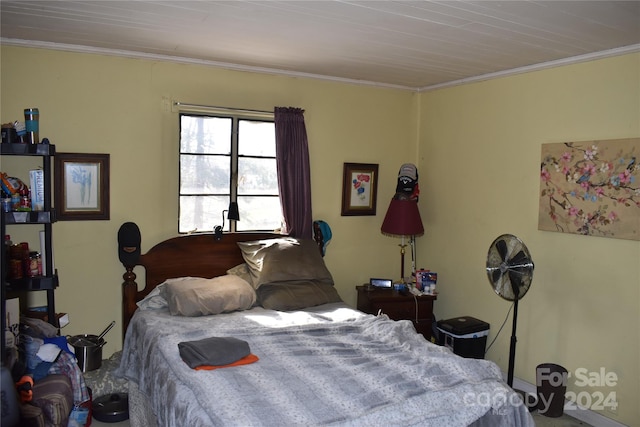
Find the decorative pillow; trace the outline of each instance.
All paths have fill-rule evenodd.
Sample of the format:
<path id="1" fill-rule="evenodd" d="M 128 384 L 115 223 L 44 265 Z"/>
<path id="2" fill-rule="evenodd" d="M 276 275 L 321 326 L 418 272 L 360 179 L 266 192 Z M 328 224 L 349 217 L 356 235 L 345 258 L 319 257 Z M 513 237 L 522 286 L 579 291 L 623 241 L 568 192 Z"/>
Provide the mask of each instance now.
<path id="1" fill-rule="evenodd" d="M 167 301 L 171 315 L 178 315 L 191 317 L 250 309 L 256 301 L 256 293 L 249 283 L 235 275 L 225 275 L 210 279 L 200 278 L 192 278 L 170 279 L 166 281 L 162 294 Z"/>
<path id="2" fill-rule="evenodd" d="M 342 300 L 332 284 L 314 281 L 289 281 L 291 282 L 272 284 L 265 284 L 259 287 L 257 291 L 259 303 L 263 308 L 281 311 L 287 311 L 300 309 L 328 303 L 338 302 L 342 302 Z"/>
<path id="3" fill-rule="evenodd" d="M 247 263 L 242 263 L 226 271 L 227 274 L 239 276 L 240 277 L 249 283 L 252 283 L 251 275 Z"/>
<path id="4" fill-rule="evenodd" d="M 247 242 L 237 242 L 240 248 L 249 270 L 253 287 L 257 289 L 264 284 L 285 282 L 294 280 L 311 280 L 324 283 L 333 284 L 333 279 L 323 260 L 317 245 L 312 239 L 279 238 Z"/>

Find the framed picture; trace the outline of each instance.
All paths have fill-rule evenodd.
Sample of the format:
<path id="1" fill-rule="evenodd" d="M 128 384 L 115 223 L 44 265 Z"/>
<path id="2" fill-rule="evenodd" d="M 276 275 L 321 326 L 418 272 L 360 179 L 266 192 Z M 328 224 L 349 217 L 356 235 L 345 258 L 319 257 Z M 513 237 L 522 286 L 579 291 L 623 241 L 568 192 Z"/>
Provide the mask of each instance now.
<path id="1" fill-rule="evenodd" d="M 378 173 L 378 164 L 350 163 L 344 163 L 343 178 L 343 186 L 342 207 L 341 216 L 376 215 L 376 204 Z"/>
<path id="2" fill-rule="evenodd" d="M 56 153 L 54 163 L 54 202 L 58 220 L 108 220 L 110 216 L 109 203 L 109 154 L 65 153 Z"/>

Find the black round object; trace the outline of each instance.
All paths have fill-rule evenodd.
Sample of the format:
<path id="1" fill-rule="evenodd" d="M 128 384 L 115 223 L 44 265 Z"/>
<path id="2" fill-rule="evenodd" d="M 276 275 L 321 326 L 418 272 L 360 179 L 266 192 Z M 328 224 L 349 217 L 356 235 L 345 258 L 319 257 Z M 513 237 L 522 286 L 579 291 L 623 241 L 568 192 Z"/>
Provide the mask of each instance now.
<path id="1" fill-rule="evenodd" d="M 111 394 L 101 396 L 93 400 L 92 409 L 93 417 L 100 422 L 113 423 L 123 421 L 129 419 L 128 397 L 128 393 L 113 393 Z"/>
<path id="2" fill-rule="evenodd" d="M 134 267 L 138 262 L 141 252 L 140 243 L 141 245 L 141 235 L 138 225 L 132 222 L 125 222 L 120 228 L 118 232 L 118 253 L 121 263 L 126 267 Z"/>
<path id="3" fill-rule="evenodd" d="M 491 285 L 496 293 L 501 297 L 507 300 L 512 301 L 521 299 L 527 293 L 532 281 L 534 266 L 531 256 L 526 246 L 520 239 L 513 235 L 509 234 L 503 234 L 494 240 L 489 249 L 486 265 L 487 276 Z"/>

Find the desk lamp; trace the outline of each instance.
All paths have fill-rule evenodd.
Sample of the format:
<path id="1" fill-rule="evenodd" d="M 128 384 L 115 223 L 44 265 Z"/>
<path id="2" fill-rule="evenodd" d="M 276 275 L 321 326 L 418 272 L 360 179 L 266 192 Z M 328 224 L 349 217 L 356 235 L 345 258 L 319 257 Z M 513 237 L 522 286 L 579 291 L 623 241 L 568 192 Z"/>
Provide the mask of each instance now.
<path id="1" fill-rule="evenodd" d="M 224 226 L 225 212 L 227 212 L 227 219 L 232 220 L 239 221 L 239 213 L 238 206 L 237 202 L 231 202 L 227 210 L 222 210 L 222 226 L 216 226 L 214 229 L 214 235 L 216 240 L 221 240 L 223 232 Z"/>

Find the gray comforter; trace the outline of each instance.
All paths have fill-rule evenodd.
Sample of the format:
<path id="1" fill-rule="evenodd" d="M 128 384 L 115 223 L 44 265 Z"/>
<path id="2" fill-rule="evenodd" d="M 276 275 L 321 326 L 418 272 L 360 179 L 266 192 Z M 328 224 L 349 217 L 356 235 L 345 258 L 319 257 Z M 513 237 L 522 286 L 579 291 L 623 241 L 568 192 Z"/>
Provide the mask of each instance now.
<path id="1" fill-rule="evenodd" d="M 431 344 L 418 335 L 409 321 L 391 321 L 385 316 L 364 315 L 341 304 L 328 304 L 301 312 L 283 313 L 258 308 L 222 315 L 193 318 L 171 316 L 166 309 L 137 311 L 127 332 L 119 374 L 134 382 L 149 399 L 160 426 L 314 426 L 318 425 L 361 426 L 465 426 L 475 424 L 514 426 L 534 426 L 531 417 L 516 395 L 502 380 L 499 368 L 491 361 L 460 358 L 445 348 Z M 209 371 L 195 371 L 180 359 L 178 342 L 203 339 L 212 336 L 237 338 L 249 343 L 251 352 L 261 359 L 253 364 Z"/>

